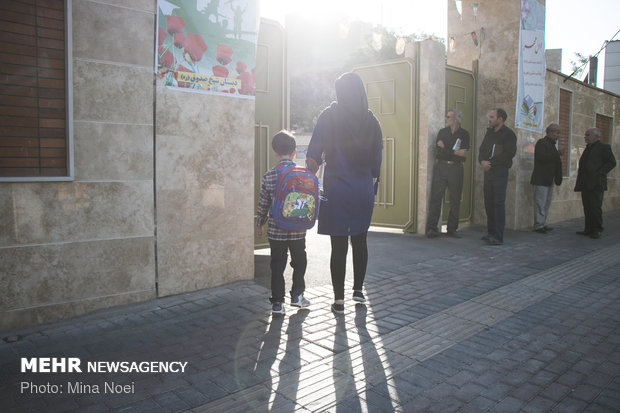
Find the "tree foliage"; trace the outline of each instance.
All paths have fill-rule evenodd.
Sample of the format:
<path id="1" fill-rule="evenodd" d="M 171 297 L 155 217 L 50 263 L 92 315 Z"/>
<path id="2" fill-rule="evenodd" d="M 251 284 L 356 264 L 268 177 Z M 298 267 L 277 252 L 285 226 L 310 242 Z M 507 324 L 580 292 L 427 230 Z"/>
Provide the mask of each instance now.
<path id="1" fill-rule="evenodd" d="M 589 57 L 587 57 L 578 52 L 574 53 L 574 58 L 570 60 L 573 76 L 578 77 L 583 73 L 587 63 L 589 61 Z"/>

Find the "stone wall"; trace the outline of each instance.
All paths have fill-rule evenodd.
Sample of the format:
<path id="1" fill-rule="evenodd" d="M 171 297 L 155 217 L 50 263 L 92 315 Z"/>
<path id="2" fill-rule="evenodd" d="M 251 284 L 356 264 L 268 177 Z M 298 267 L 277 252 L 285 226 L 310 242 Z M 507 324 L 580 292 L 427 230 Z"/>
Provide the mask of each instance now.
<path id="1" fill-rule="evenodd" d="M 168 295 L 210 287 L 237 280 L 253 278 L 254 156 L 254 100 L 189 93 L 167 88 L 158 82 L 157 87 L 156 136 L 156 204 L 158 275 L 159 295 Z"/>
<path id="2" fill-rule="evenodd" d="M 165 88 L 153 74 L 156 1 L 152 0 L 123 1 L 113 0 L 73 0 L 71 12 L 73 56 L 68 68 L 72 72 L 74 180 L 69 182 L 0 183 L 0 329 L 7 329 L 69 317 L 97 309 L 179 293 L 253 277 L 253 187 L 254 101 L 182 92 Z"/>
<path id="3" fill-rule="evenodd" d="M 425 234 L 427 215 L 431 188 L 433 167 L 435 159 L 435 144 L 438 132 L 445 126 L 445 87 L 445 48 L 443 44 L 433 40 L 425 40 L 420 42 L 408 45 L 404 55 L 418 62 L 417 66 L 419 70 L 418 77 L 418 114 L 411 114 L 417 123 L 418 141 L 417 175 L 416 224 L 413 230 L 418 233 Z"/>

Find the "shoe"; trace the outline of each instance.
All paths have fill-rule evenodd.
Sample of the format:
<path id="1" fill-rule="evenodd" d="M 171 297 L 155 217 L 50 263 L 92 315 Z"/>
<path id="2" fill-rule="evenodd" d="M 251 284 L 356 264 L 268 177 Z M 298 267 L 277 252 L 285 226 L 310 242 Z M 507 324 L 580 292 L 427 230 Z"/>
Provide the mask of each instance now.
<path id="1" fill-rule="evenodd" d="M 553 227 L 546 226 L 542 227 L 548 232 L 553 230 Z"/>
<path id="2" fill-rule="evenodd" d="M 285 311 L 284 306 L 282 302 L 276 302 L 272 303 L 272 313 L 275 314 L 285 314 Z"/>
<path id="3" fill-rule="evenodd" d="M 490 234 L 486 234 L 488 235 L 483 235 L 480 239 L 484 241 L 487 241 L 488 242 L 491 237 Z"/>
<path id="4" fill-rule="evenodd" d="M 545 234 L 547 233 L 547 231 L 543 226 L 542 228 L 534 229 L 534 232 Z"/>
<path id="5" fill-rule="evenodd" d="M 591 233 L 588 231 L 576 231 L 576 234 L 580 235 L 589 236 L 590 236 Z"/>
<path id="6" fill-rule="evenodd" d="M 497 239 L 493 237 L 489 237 L 486 244 L 495 246 L 499 245 L 503 245 L 503 242 L 498 240 Z"/>
<path id="7" fill-rule="evenodd" d="M 426 232 L 426 236 L 429 238 L 435 238 L 439 236 L 440 235 L 438 231 L 434 230 L 430 230 Z"/>
<path id="8" fill-rule="evenodd" d="M 599 232 L 593 232 L 589 234 L 590 238 L 594 239 L 598 239 L 601 238 L 601 233 Z"/>
<path id="9" fill-rule="evenodd" d="M 459 239 L 463 237 L 460 235 L 455 231 L 448 231 L 446 234 L 448 237 L 457 238 Z"/>
<path id="10" fill-rule="evenodd" d="M 353 292 L 353 300 L 359 302 L 363 303 L 367 301 L 366 300 L 362 292 L 357 290 Z"/>
<path id="11" fill-rule="evenodd" d="M 302 294 L 301 294 L 295 299 L 291 298 L 291 306 L 304 308 L 310 306 L 310 301 L 304 298 Z"/>
<path id="12" fill-rule="evenodd" d="M 340 304 L 334 303 L 331 306 L 331 310 L 336 313 L 339 314 L 344 314 L 344 304 Z"/>

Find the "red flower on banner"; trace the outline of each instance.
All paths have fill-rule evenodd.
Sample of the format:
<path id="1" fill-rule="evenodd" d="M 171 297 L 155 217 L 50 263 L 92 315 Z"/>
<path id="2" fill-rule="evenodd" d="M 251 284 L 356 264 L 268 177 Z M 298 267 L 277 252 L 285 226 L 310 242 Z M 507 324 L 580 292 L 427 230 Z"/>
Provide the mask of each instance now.
<path id="1" fill-rule="evenodd" d="M 247 66 L 244 62 L 240 61 L 238 61 L 236 65 L 236 69 L 239 74 L 240 74 L 246 71 L 247 70 Z"/>
<path id="2" fill-rule="evenodd" d="M 174 35 L 173 42 L 174 46 L 178 48 L 183 49 L 185 45 L 185 36 L 181 33 L 175 33 Z"/>
<path id="3" fill-rule="evenodd" d="M 168 50 L 163 46 L 159 46 L 158 50 L 160 57 L 160 62 L 163 67 L 170 68 L 174 65 L 174 57 L 173 53 Z"/>
<path id="4" fill-rule="evenodd" d="M 167 32 L 160 26 L 159 25 L 158 32 L 158 45 L 161 46 L 165 40 L 167 36 Z"/>
<path id="5" fill-rule="evenodd" d="M 186 23 L 183 18 L 180 17 L 175 15 L 171 15 L 166 17 L 166 22 L 167 32 L 174 35 L 176 33 L 182 33 Z"/>
<path id="6" fill-rule="evenodd" d="M 233 49 L 229 46 L 225 44 L 219 44 L 216 49 L 216 58 L 217 60 L 220 64 L 225 65 L 229 64 L 232 60 Z"/>
<path id="7" fill-rule="evenodd" d="M 240 80 L 241 80 L 242 84 L 241 88 L 239 89 L 239 93 L 245 95 L 253 95 L 254 93 L 254 78 L 251 74 L 247 72 L 243 72 L 236 78 Z"/>
<path id="8" fill-rule="evenodd" d="M 222 66 L 218 65 L 214 66 L 213 66 L 212 70 L 214 75 L 220 77 L 227 77 L 229 73 L 228 69 Z"/>
<path id="9" fill-rule="evenodd" d="M 178 72 L 182 72 L 193 73 L 193 71 L 181 65 L 179 65 L 174 75 L 175 77 L 176 80 L 177 78 L 178 87 L 184 87 L 189 88 L 191 85 L 191 83 L 187 82 L 179 82 L 178 79 Z"/>
<path id="10" fill-rule="evenodd" d="M 208 48 L 203 38 L 200 34 L 188 34 L 185 38 L 184 42 L 184 46 L 185 50 L 189 55 L 193 63 L 195 63 L 201 59 Z"/>

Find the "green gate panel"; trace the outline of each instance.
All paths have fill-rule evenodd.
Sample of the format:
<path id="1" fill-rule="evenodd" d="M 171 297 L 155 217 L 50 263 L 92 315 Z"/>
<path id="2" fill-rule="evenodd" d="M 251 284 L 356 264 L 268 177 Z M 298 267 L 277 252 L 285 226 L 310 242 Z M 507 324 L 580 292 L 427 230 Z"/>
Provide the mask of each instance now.
<path id="1" fill-rule="evenodd" d="M 415 121 L 416 106 L 415 91 L 416 67 L 414 61 L 407 59 L 402 59 L 369 66 L 358 67 L 353 70 L 362 78 L 367 91 L 369 107 L 380 122 L 383 134 L 383 157 L 380 182 L 375 202 L 372 225 L 400 228 L 404 229 L 415 224 L 415 216 L 414 209 L 417 187 L 415 174 L 417 141 Z"/>
<path id="2" fill-rule="evenodd" d="M 257 45 L 255 78 L 256 84 L 255 111 L 255 175 L 254 182 L 255 208 L 258 202 L 262 176 L 276 162 L 271 149 L 271 137 L 280 130 L 288 128 L 289 120 L 289 108 L 286 63 L 285 32 L 282 26 L 277 22 L 261 18 Z M 268 241 L 265 234 L 263 237 L 255 237 L 255 248 L 268 247 Z"/>
<path id="3" fill-rule="evenodd" d="M 459 213 L 461 221 L 466 221 L 470 219 L 472 211 L 473 183 L 474 167 L 473 160 L 475 156 L 474 152 L 477 147 L 475 139 L 476 134 L 474 117 L 475 113 L 475 77 L 472 72 L 453 67 L 446 67 L 446 112 L 451 109 L 460 109 L 463 113 L 463 121 L 461 126 L 469 132 L 470 136 L 470 149 L 464 167 L 464 176 L 463 189 Z M 442 219 L 443 223 L 447 222 L 449 207 L 449 197 L 447 192 L 444 199 Z"/>

